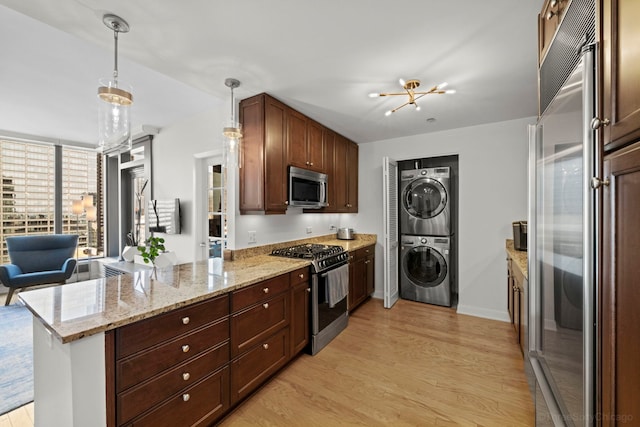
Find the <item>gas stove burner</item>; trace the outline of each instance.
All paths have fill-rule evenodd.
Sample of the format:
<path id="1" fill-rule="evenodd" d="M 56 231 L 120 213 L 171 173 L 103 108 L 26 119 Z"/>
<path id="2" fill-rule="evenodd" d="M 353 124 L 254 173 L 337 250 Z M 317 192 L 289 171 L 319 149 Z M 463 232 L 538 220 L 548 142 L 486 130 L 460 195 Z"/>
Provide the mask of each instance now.
<path id="1" fill-rule="evenodd" d="M 319 259 L 343 252 L 345 251 L 341 246 L 335 245 L 309 244 L 302 244 L 284 248 L 276 249 L 272 251 L 272 255 L 296 258 L 311 259 Z"/>
<path id="2" fill-rule="evenodd" d="M 271 255 L 292 258 L 307 259 L 311 261 L 314 272 L 319 272 L 328 270 L 336 266 L 346 263 L 348 260 L 348 255 L 342 246 L 334 245 L 310 244 L 312 243 L 292 246 L 273 250 Z"/>

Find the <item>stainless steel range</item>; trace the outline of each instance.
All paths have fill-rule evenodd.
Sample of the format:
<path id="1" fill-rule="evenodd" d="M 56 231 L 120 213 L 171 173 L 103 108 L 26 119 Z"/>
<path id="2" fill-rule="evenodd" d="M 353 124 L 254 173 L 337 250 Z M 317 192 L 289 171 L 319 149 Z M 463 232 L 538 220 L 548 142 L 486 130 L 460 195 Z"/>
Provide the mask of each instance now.
<path id="1" fill-rule="evenodd" d="M 342 331 L 348 326 L 347 297 L 349 276 L 348 271 L 348 253 L 339 245 L 303 244 L 290 247 L 273 250 L 272 255 L 293 258 L 309 259 L 312 264 L 310 309 L 311 317 L 310 321 L 311 327 L 311 342 L 308 350 L 313 356 L 317 353 Z"/>

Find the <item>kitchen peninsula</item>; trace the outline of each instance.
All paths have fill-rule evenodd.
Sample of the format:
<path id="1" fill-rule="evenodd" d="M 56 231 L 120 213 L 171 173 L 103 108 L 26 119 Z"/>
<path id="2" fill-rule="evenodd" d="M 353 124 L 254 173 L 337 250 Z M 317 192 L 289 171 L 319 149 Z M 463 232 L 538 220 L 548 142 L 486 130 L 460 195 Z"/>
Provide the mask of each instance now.
<path id="1" fill-rule="evenodd" d="M 267 255 L 277 244 L 232 252 L 232 261 L 213 259 L 179 265 L 154 272 L 144 271 L 25 292 L 19 296 L 34 315 L 34 393 L 36 426 L 145 425 L 179 416 L 183 423 L 208 425 L 221 417 L 299 353 L 301 339 L 308 339 L 307 299 L 296 297 L 294 290 L 302 287 L 304 296 L 308 282 L 309 261 L 274 257 Z M 303 241 L 342 246 L 351 253 L 376 243 L 376 235 L 360 235 L 356 240 L 342 241 L 330 236 Z"/>

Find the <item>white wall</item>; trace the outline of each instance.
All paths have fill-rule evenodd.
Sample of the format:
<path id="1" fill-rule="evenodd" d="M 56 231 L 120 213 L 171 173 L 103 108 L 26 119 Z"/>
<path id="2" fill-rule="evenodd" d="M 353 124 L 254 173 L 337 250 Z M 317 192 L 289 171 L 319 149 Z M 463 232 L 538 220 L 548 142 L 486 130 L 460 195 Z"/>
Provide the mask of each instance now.
<path id="1" fill-rule="evenodd" d="M 359 145 L 360 166 L 359 179 L 359 228 L 364 232 L 374 233 L 378 235 L 376 271 L 376 296 L 382 297 L 382 207 L 382 157 L 387 156 L 399 160 L 459 154 L 459 299 L 458 312 L 495 319 L 507 320 L 506 301 L 506 269 L 505 238 L 512 238 L 511 221 L 527 218 L 527 171 L 528 143 L 527 124 L 535 122 L 535 118 L 529 118 L 370 143 Z"/>
<path id="2" fill-rule="evenodd" d="M 196 219 L 203 220 L 194 209 L 195 197 L 202 197 L 196 192 L 195 183 L 196 164 L 202 161 L 196 157 L 202 153 L 211 152 L 222 149 L 223 138 L 221 133 L 225 118 L 228 113 L 225 107 L 213 109 L 189 118 L 172 126 L 162 129 L 152 142 L 153 168 L 152 186 L 153 198 L 158 199 L 168 199 L 179 198 L 180 202 L 182 222 L 181 234 L 171 235 L 161 234 L 165 239 L 165 245 L 168 250 L 175 251 L 178 258 L 178 263 L 190 262 L 197 259 L 198 244 L 202 241 L 206 241 L 206 237 L 197 235 L 200 230 L 196 225 Z"/>

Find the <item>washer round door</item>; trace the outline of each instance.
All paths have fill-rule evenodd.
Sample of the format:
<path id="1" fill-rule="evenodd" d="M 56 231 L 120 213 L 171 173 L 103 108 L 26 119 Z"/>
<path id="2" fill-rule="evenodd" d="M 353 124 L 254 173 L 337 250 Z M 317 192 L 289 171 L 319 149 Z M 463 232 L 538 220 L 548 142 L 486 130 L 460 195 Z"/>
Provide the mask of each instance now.
<path id="1" fill-rule="evenodd" d="M 427 288 L 438 286 L 447 277 L 447 265 L 445 260 L 441 253 L 434 249 L 428 246 L 417 246 L 408 251 L 404 256 L 402 262 L 405 275 L 416 285 Z"/>
<path id="2" fill-rule="evenodd" d="M 445 208 L 447 201 L 447 194 L 443 185 L 435 179 L 424 177 L 415 180 L 408 184 L 403 193 L 403 207 L 410 215 L 422 219 L 426 219 L 434 217 L 441 213 Z"/>

